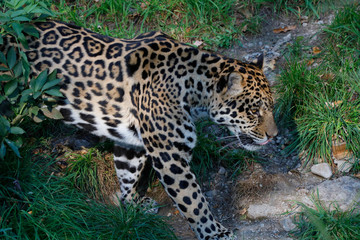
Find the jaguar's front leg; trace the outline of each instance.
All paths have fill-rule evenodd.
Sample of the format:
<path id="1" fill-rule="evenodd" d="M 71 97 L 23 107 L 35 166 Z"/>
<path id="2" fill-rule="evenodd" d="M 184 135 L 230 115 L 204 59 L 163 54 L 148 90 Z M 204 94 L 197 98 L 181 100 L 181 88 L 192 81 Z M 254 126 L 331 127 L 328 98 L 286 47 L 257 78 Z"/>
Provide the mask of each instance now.
<path id="1" fill-rule="evenodd" d="M 190 167 L 186 160 L 181 157 L 176 157 L 181 155 L 175 152 L 169 153 L 160 151 L 152 154 L 152 162 L 155 170 L 166 191 L 181 212 L 186 218 L 199 239 L 234 239 L 234 236 L 232 232 L 228 230 L 215 220 L 213 215 L 210 211 L 206 200 L 202 193 L 200 187 L 197 183 L 194 174 L 190 171 Z"/>
<path id="2" fill-rule="evenodd" d="M 191 172 L 189 164 L 192 156 L 192 151 L 195 146 L 196 137 L 195 128 L 189 116 L 185 113 L 177 118 L 185 121 L 177 121 L 163 116 L 161 117 L 170 123 L 165 125 L 166 132 L 154 129 L 154 124 L 148 123 L 148 127 L 142 128 L 142 137 L 150 159 L 159 179 L 163 185 L 166 191 L 181 212 L 186 218 L 199 239 L 234 239 L 232 232 L 228 230 L 215 220 L 213 214 L 210 212 L 208 204 L 199 186 L 196 181 L 195 175 Z M 153 119 L 157 117 L 153 115 L 148 119 Z M 177 114 L 182 114 L 179 110 Z"/>

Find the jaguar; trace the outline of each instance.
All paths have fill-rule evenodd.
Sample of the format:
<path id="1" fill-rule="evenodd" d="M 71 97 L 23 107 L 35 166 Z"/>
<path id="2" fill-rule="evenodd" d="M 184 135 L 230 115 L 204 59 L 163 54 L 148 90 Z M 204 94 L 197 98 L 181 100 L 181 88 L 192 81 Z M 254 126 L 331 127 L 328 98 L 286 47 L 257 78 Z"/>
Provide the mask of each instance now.
<path id="1" fill-rule="evenodd" d="M 57 77 L 63 79 L 60 85 L 64 98 L 59 99 L 57 108 L 61 113 L 65 122 L 76 126 L 94 135 L 105 137 L 114 141 L 114 163 L 121 190 L 120 200 L 128 205 L 151 201 L 138 192 L 140 178 L 145 168 L 152 167 L 167 193 L 194 231 L 198 239 L 236 239 L 234 233 L 216 221 L 189 165 L 196 142 L 196 131 L 194 123 L 194 109 L 203 109 L 214 123 L 227 127 L 238 140 L 239 144 L 246 149 L 255 150 L 268 143 L 278 132 L 272 112 L 274 103 L 268 82 L 262 70 L 263 56 L 259 57 L 257 63 L 246 63 L 196 48 L 178 41 L 161 32 L 151 32 L 142 34 L 130 40 L 114 38 L 98 34 L 82 27 L 53 20 L 33 23 L 39 34 L 39 38 L 28 36 L 28 49 L 22 48 L 32 66 L 32 72 L 34 76 L 44 70 L 57 71 Z M 11 39 L 5 38 L 3 46 L 11 45 Z"/>

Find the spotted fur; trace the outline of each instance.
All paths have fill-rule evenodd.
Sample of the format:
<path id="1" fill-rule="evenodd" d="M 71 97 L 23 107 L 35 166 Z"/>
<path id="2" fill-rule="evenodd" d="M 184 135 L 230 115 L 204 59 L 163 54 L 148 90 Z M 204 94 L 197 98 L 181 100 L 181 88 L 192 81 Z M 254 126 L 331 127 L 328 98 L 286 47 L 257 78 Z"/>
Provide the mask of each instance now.
<path id="1" fill-rule="evenodd" d="M 213 121 L 229 128 L 245 148 L 253 150 L 266 143 L 278 132 L 272 116 L 273 99 L 266 79 L 261 69 L 262 59 L 258 65 L 243 63 L 239 61 L 203 51 L 179 42 L 160 32 L 150 32 L 129 40 L 118 39 L 100 35 L 78 26 L 54 21 L 34 23 L 40 34 L 39 40 L 29 36 L 29 49 L 24 49 L 35 74 L 45 69 L 57 70 L 59 78 L 63 78 L 60 88 L 66 99 L 59 101 L 58 108 L 62 114 L 65 122 L 75 125 L 93 134 L 106 137 L 115 141 L 114 160 L 121 191 L 121 200 L 125 202 L 142 201 L 137 189 L 139 179 L 146 166 L 150 164 L 155 170 L 166 191 L 186 218 L 199 239 L 231 239 L 234 235 L 215 220 L 189 166 L 196 140 L 195 126 L 193 121 L 192 110 L 198 108 L 205 110 Z"/>

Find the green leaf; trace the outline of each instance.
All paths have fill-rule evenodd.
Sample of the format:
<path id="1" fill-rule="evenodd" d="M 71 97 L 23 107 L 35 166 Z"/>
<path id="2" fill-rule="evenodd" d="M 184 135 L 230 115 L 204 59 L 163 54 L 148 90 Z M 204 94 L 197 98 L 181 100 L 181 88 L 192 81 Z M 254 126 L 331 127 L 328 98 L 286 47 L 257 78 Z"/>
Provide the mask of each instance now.
<path id="1" fill-rule="evenodd" d="M 38 91 L 42 88 L 45 83 L 47 79 L 48 74 L 48 70 L 43 70 L 45 71 L 41 72 L 35 80 L 34 91 Z"/>
<path id="2" fill-rule="evenodd" d="M 64 97 L 63 94 L 58 90 L 60 89 L 56 89 L 55 88 L 45 91 L 46 94 L 53 96 L 60 97 Z"/>
<path id="3" fill-rule="evenodd" d="M 13 134 L 22 134 L 26 132 L 22 129 L 23 128 L 18 127 L 11 127 L 10 129 L 10 133 Z"/>
<path id="4" fill-rule="evenodd" d="M 28 0 L 17 0 L 16 4 L 14 5 L 14 9 L 17 9 L 21 7 L 26 4 L 27 4 Z"/>
<path id="5" fill-rule="evenodd" d="M 28 44 L 28 43 L 24 34 L 22 32 L 18 37 L 21 43 L 25 49 L 29 49 Z"/>
<path id="6" fill-rule="evenodd" d="M 56 79 L 51 81 L 50 81 L 45 84 L 42 88 L 42 91 L 44 91 L 56 85 L 62 81 L 61 79 Z"/>
<path id="7" fill-rule="evenodd" d="M 29 109 L 29 113 L 34 115 L 38 115 L 39 109 L 39 107 L 35 106 L 34 106 Z"/>
<path id="8" fill-rule="evenodd" d="M 55 80 L 56 78 L 57 72 L 56 68 L 55 70 L 51 72 L 48 76 L 48 80 Z"/>
<path id="9" fill-rule="evenodd" d="M 0 114 L 0 136 L 5 137 L 10 130 L 10 124 L 8 120 L 2 116 Z"/>
<path id="10" fill-rule="evenodd" d="M 7 63 L 5 55 L 0 51 L 0 62 L 6 65 L 7 67 Z"/>
<path id="11" fill-rule="evenodd" d="M 14 152 L 19 158 L 21 158 L 18 148 L 15 144 L 15 143 L 7 139 L 5 139 L 5 141 L 7 144 Z"/>
<path id="12" fill-rule="evenodd" d="M 0 36 L 0 45 L 4 44 L 3 43 L 3 38 L 1 34 Z"/>
<path id="13" fill-rule="evenodd" d="M 6 154 L 6 147 L 4 143 L 5 142 L 1 142 L 0 151 L 0 159 L 4 159 L 4 158 Z"/>
<path id="14" fill-rule="evenodd" d="M 19 61 L 15 66 L 13 70 L 15 77 L 16 78 L 18 78 L 23 72 L 22 63 Z"/>
<path id="15" fill-rule="evenodd" d="M 32 25 L 26 24 L 24 24 L 24 27 L 23 32 L 27 33 L 29 35 L 33 36 L 37 38 L 39 38 L 39 33 L 36 28 Z"/>
<path id="16" fill-rule="evenodd" d="M 31 92 L 32 94 L 32 89 L 27 89 L 21 92 L 23 93 L 21 93 L 22 97 L 20 99 L 20 103 L 28 102 L 28 101 L 30 97 Z"/>
<path id="17" fill-rule="evenodd" d="M 5 84 L 4 89 L 6 97 L 7 96 L 8 96 L 14 92 L 18 85 L 18 82 L 15 80 L 13 80 Z"/>
<path id="18" fill-rule="evenodd" d="M 30 21 L 32 20 L 24 16 L 21 16 L 13 18 L 14 21 Z"/>
<path id="19" fill-rule="evenodd" d="M 1 66 L 0 67 L 0 71 L 8 71 L 9 69 L 7 67 Z"/>
<path id="20" fill-rule="evenodd" d="M 12 69 L 14 66 L 16 62 L 16 54 L 14 48 L 15 47 L 11 47 L 7 54 L 7 64 L 10 69 Z"/>
<path id="21" fill-rule="evenodd" d="M 23 28 L 24 27 L 20 24 L 16 22 L 13 22 L 11 25 L 18 37 L 19 36 L 20 36 L 22 32 Z"/>
<path id="22" fill-rule="evenodd" d="M 13 79 L 12 76 L 5 74 L 1 75 L 0 76 L 0 82 L 5 81 L 9 81 Z"/>
<path id="23" fill-rule="evenodd" d="M 38 91 L 33 94 L 33 98 L 36 99 L 40 96 L 41 96 L 42 92 Z"/>

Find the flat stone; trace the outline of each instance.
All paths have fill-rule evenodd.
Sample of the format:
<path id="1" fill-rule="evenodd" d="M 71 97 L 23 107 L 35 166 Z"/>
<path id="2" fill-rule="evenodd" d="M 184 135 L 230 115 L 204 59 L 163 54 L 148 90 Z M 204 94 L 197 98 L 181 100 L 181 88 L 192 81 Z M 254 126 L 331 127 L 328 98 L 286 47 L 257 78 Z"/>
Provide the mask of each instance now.
<path id="1" fill-rule="evenodd" d="M 320 201 L 324 202 L 325 206 L 329 207 L 334 208 L 333 202 L 337 204 L 341 210 L 345 211 L 354 206 L 356 206 L 356 202 L 360 202 L 360 180 L 358 179 L 346 176 L 333 180 L 327 180 L 313 188 L 313 193 L 316 197 L 318 191 Z"/>
<path id="2" fill-rule="evenodd" d="M 258 219 L 265 218 L 279 214 L 283 213 L 283 210 L 274 206 L 268 204 L 264 204 L 256 205 L 258 204 L 253 204 L 251 205 L 250 205 L 247 211 L 247 216 L 252 219 Z"/>
<path id="3" fill-rule="evenodd" d="M 332 170 L 329 164 L 327 163 L 318 163 L 320 164 L 316 164 L 311 167 L 311 171 L 312 173 L 327 179 L 331 177 L 332 175 Z"/>

